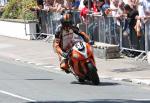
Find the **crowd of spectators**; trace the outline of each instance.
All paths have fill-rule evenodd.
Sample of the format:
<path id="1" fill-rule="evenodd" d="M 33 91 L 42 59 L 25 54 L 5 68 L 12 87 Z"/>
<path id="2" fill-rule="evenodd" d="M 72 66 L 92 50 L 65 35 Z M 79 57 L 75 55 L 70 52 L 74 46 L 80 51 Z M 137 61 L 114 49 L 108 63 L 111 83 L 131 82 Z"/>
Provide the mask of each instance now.
<path id="1" fill-rule="evenodd" d="M 90 11 L 96 12 L 99 14 L 104 15 L 111 15 L 115 17 L 119 17 L 123 15 L 121 14 L 124 14 L 124 5 L 129 5 L 132 10 L 137 10 L 138 12 L 139 17 L 143 18 L 145 16 L 149 16 L 149 4 L 150 0 L 37 0 L 38 8 L 41 9 L 54 12 L 60 12 L 66 9 L 79 10 L 80 10 L 80 15 L 84 22 L 87 13 Z"/>
<path id="2" fill-rule="evenodd" d="M 69 9 L 74 10 L 80 12 L 78 16 L 79 16 L 82 23 L 87 23 L 87 14 L 90 13 L 93 15 L 97 15 L 108 16 L 112 16 L 116 19 L 113 20 L 116 22 L 116 25 L 120 26 L 122 21 L 122 18 L 126 18 L 126 20 L 123 26 L 123 34 L 126 35 L 127 35 L 128 32 L 128 42 L 130 46 L 130 48 L 137 49 L 143 49 L 145 48 L 144 43 L 144 32 L 150 32 L 148 31 L 142 31 L 144 27 L 144 24 L 146 24 L 148 28 L 149 27 L 149 23 L 150 11 L 150 0 L 37 0 L 37 5 L 39 6 L 35 8 L 45 10 L 51 12 L 60 13 L 64 10 Z M 147 44 L 150 44 L 150 33 L 148 33 L 148 41 L 149 43 Z"/>
<path id="3" fill-rule="evenodd" d="M 69 9 L 78 10 L 78 8 L 80 4 L 80 0 L 36 0 L 37 2 L 37 7 L 34 8 L 46 10 L 52 12 L 60 12 L 66 9 Z"/>

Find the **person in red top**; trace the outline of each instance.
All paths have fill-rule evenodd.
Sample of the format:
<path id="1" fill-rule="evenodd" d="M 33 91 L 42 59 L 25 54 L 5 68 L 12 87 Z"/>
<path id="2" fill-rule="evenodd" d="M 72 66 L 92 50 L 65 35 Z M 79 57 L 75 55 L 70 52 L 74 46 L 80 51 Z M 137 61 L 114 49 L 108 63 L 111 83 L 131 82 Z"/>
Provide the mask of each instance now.
<path id="1" fill-rule="evenodd" d="M 98 12 L 97 3 L 98 0 L 93 0 L 92 7 L 92 11 L 94 12 Z"/>
<path id="2" fill-rule="evenodd" d="M 85 7 L 81 10 L 80 15 L 82 22 L 86 24 L 88 23 L 88 30 L 87 31 L 90 36 L 90 37 L 93 41 L 94 36 L 93 38 L 93 29 L 94 31 L 93 27 L 95 24 L 94 20 L 93 22 L 94 18 L 94 15 L 101 14 L 102 14 L 101 11 L 102 13 L 102 9 L 100 12 L 100 6 L 102 6 L 104 2 L 103 0 L 92 0 L 94 1 L 89 3 L 92 5 L 89 5 L 88 1 L 90 0 L 84 0 L 83 3 Z M 90 14 L 91 14 L 93 15 L 87 18 L 87 14 L 90 12 Z"/>
<path id="3" fill-rule="evenodd" d="M 81 19 L 83 22 L 86 22 L 87 18 L 87 15 L 90 10 L 88 9 L 91 8 L 92 2 L 90 2 L 90 6 L 89 8 L 88 0 L 85 0 L 83 1 L 84 7 L 81 11 L 80 13 Z"/>

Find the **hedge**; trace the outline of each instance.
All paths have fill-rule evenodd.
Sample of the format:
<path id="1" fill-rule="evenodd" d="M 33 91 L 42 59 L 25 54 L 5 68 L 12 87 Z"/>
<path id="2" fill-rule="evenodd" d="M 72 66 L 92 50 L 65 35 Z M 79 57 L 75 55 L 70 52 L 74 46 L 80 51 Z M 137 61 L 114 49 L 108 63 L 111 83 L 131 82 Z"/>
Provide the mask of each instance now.
<path id="1" fill-rule="evenodd" d="M 36 4 L 35 0 L 9 0 L 9 3 L 5 5 L 7 6 L 4 7 L 4 13 L 3 11 L 2 18 L 5 19 L 19 19 L 32 20 L 36 19 L 36 17 L 35 12 L 34 14 L 31 10 L 30 12 L 30 8 L 36 6 Z"/>

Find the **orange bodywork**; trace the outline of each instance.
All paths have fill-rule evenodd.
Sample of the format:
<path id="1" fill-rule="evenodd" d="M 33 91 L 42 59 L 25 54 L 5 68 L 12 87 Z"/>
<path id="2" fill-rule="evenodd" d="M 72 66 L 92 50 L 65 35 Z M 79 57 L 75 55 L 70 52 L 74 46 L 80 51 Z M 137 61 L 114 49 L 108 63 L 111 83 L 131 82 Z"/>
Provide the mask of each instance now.
<path id="1" fill-rule="evenodd" d="M 80 51 L 74 50 L 73 50 L 70 56 L 72 63 L 71 65 L 76 75 L 80 77 L 84 77 L 88 72 L 88 70 L 86 66 L 86 63 L 89 62 L 91 62 L 95 67 L 95 62 L 93 53 L 92 48 L 90 44 L 86 43 L 86 56 L 79 52 Z"/>

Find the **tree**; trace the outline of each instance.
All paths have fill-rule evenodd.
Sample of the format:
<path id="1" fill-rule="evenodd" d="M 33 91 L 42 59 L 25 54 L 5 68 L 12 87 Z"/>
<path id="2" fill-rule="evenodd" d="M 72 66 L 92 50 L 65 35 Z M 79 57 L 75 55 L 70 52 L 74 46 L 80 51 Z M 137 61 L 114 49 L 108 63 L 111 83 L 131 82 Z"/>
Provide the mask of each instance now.
<path id="1" fill-rule="evenodd" d="M 7 19 L 21 19 L 32 20 L 36 19 L 36 15 L 31 11 L 30 12 L 30 8 L 36 6 L 36 4 L 35 0 L 10 0 L 8 4 L 5 6 L 4 11 L 2 15 L 2 18 Z"/>

